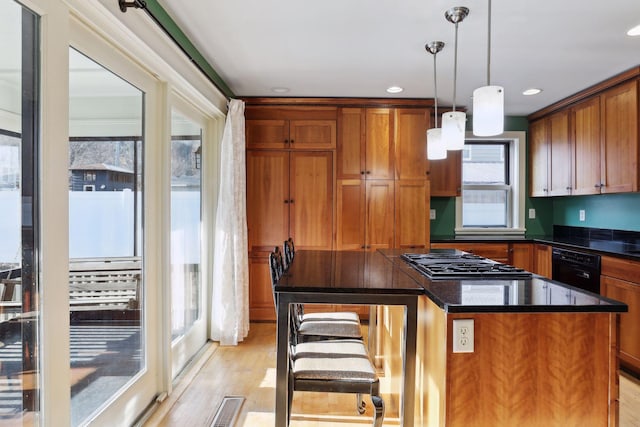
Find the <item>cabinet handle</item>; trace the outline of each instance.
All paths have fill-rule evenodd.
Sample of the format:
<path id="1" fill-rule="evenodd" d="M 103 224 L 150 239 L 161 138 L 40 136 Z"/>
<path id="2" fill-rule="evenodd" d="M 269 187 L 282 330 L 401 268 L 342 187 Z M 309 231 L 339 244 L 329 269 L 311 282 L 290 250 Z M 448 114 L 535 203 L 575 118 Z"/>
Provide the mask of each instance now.
<path id="1" fill-rule="evenodd" d="M 295 202 L 293 201 L 295 200 L 291 199 L 290 198 L 289 203 L 293 204 Z"/>
<path id="2" fill-rule="evenodd" d="M 290 141 L 290 144 L 293 144 L 294 142 L 294 141 L 292 138 Z"/>
<path id="3" fill-rule="evenodd" d="M 543 192 L 548 192 L 548 189 L 547 188 L 543 188 Z"/>
<path id="4" fill-rule="evenodd" d="M 595 183 L 595 188 L 599 188 L 603 187 L 603 184 L 601 183 L 597 183 L 596 185 Z"/>
<path id="5" fill-rule="evenodd" d="M 366 247 L 367 246 L 363 245 L 362 244 L 361 249 L 365 249 Z"/>
<path id="6" fill-rule="evenodd" d="M 365 171 L 361 171 L 361 175 L 364 175 L 365 173 Z"/>
<path id="7" fill-rule="evenodd" d="M 372 172 L 370 171 L 366 171 L 366 174 L 370 174 Z"/>
<path id="8" fill-rule="evenodd" d="M 430 175 L 430 172 L 428 171 L 426 171 L 426 175 Z"/>
<path id="9" fill-rule="evenodd" d="M 286 138 L 284 141 L 285 144 L 288 144 L 289 142 L 288 138 L 287 140 Z"/>
<path id="10" fill-rule="evenodd" d="M 289 203 L 289 200 L 284 200 L 284 203 L 287 204 Z"/>
<path id="11" fill-rule="evenodd" d="M 572 190 L 572 187 L 567 187 L 564 189 L 568 190 Z"/>

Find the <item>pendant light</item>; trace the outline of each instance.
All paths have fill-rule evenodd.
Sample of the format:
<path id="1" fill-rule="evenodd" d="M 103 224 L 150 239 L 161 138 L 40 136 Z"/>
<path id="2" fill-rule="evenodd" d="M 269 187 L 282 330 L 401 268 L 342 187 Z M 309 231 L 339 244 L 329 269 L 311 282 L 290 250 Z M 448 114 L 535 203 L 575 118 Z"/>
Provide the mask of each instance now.
<path id="1" fill-rule="evenodd" d="M 477 136 L 493 136 L 498 135 L 504 132 L 504 88 L 500 86 L 490 85 L 490 78 L 491 35 L 491 0 L 488 0 L 488 33 L 487 66 L 487 85 L 474 90 L 473 95 L 473 133 Z"/>
<path id="2" fill-rule="evenodd" d="M 453 94 L 453 106 L 452 110 L 443 114 L 442 121 L 442 137 L 446 145 L 448 150 L 463 150 L 464 144 L 466 121 L 466 113 L 458 111 L 456 111 L 456 95 L 457 73 L 457 57 L 458 35 L 458 23 L 463 21 L 469 13 L 469 9 L 465 7 L 454 7 L 445 12 L 445 18 L 455 25 L 454 63 Z"/>
<path id="3" fill-rule="evenodd" d="M 424 46 L 426 50 L 433 55 L 434 91 L 434 128 L 428 129 L 427 132 L 427 158 L 430 160 L 435 160 L 446 159 L 447 155 L 447 150 L 441 135 L 441 128 L 438 128 L 438 106 L 437 83 L 437 77 L 436 56 L 443 48 L 445 44 L 440 41 L 433 41 Z"/>

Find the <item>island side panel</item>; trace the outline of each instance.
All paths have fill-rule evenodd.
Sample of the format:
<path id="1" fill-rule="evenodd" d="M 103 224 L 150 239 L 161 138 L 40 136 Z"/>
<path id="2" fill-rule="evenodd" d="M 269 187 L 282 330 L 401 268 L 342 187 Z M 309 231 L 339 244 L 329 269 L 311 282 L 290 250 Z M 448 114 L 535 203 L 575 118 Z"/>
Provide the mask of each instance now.
<path id="1" fill-rule="evenodd" d="M 617 411 L 617 405 L 612 404 L 612 396 L 617 397 L 617 371 L 611 364 L 615 357 L 615 329 L 612 325 L 613 316 L 608 313 L 475 313 L 471 314 L 448 314 L 447 319 L 447 383 L 446 395 L 447 427 L 465 426 L 492 427 L 498 425 L 562 427 L 572 425 L 584 427 L 611 425 L 611 412 Z M 473 353 L 452 353 L 452 321 L 457 318 L 474 319 L 475 348 Z"/>

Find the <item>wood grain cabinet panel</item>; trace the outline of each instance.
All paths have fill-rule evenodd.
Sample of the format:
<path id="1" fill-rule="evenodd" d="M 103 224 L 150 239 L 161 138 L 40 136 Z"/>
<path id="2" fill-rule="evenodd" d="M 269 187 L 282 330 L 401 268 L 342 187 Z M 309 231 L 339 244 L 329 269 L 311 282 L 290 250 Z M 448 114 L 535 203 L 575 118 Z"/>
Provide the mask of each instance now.
<path id="1" fill-rule="evenodd" d="M 392 109 L 384 108 L 366 108 L 365 135 L 366 140 L 365 169 L 366 179 L 394 179 L 394 117 Z"/>
<path id="2" fill-rule="evenodd" d="M 365 155 L 366 151 L 365 138 L 365 116 L 363 108 L 340 108 L 338 112 L 338 137 L 336 155 L 337 153 L 337 167 L 336 174 L 338 180 L 343 179 L 360 179 L 365 171 Z"/>
<path id="3" fill-rule="evenodd" d="M 604 92 L 601 96 L 603 144 L 603 157 L 601 165 L 601 174 L 603 178 L 600 189 L 602 193 L 633 192 L 638 191 L 638 158 L 639 154 L 638 145 L 638 81 L 635 80 Z"/>
<path id="4" fill-rule="evenodd" d="M 426 131 L 428 127 L 428 120 L 429 110 L 425 109 L 401 109 L 399 108 L 395 110 L 395 141 L 396 179 L 403 180 L 417 180 L 426 178 L 428 171 L 428 164 L 426 146 Z"/>
<path id="5" fill-rule="evenodd" d="M 283 149 L 288 146 L 289 138 L 289 125 L 287 120 L 277 119 L 266 119 L 262 120 L 246 120 L 245 125 L 245 136 L 247 147 L 258 148 Z"/>
<path id="6" fill-rule="evenodd" d="M 549 157 L 550 167 L 549 190 L 548 195 L 552 196 L 567 195 L 571 194 L 571 174 L 572 148 L 569 136 L 569 111 L 561 111 L 550 115 L 549 122 L 550 153 Z"/>
<path id="7" fill-rule="evenodd" d="M 421 180 L 400 180 L 395 182 L 395 248 L 426 248 L 430 239 L 430 230 L 429 205 L 430 196 L 429 191 L 429 181 L 423 179 Z"/>
<path id="8" fill-rule="evenodd" d="M 619 258 L 603 256 L 601 260 L 601 294 L 610 298 L 626 303 L 628 307 L 628 312 L 620 314 L 619 330 L 620 334 L 619 342 L 620 354 L 620 359 L 626 367 L 633 369 L 636 373 L 640 375 L 640 278 L 637 274 L 640 270 L 640 262 Z"/>
<path id="9" fill-rule="evenodd" d="M 456 197 L 461 195 L 462 179 L 462 151 L 448 151 L 446 159 L 429 161 L 429 177 L 431 188 L 431 196 L 436 197 Z"/>
<path id="10" fill-rule="evenodd" d="M 250 285 L 249 300 L 250 320 L 275 320 L 275 310 L 272 285 L 271 284 L 268 261 L 268 257 L 263 256 L 257 257 L 253 256 L 249 258 L 249 281 Z"/>
<path id="11" fill-rule="evenodd" d="M 510 243 L 510 259 L 509 264 L 527 271 L 533 271 L 533 243 Z"/>
<path id="12" fill-rule="evenodd" d="M 509 247 L 509 243 L 487 243 L 465 242 L 446 242 L 444 243 L 432 243 L 430 248 L 434 249 L 443 248 L 441 249 L 450 248 L 457 249 L 466 252 L 471 253 L 502 263 L 510 263 Z"/>
<path id="13" fill-rule="evenodd" d="M 541 276 L 548 278 L 552 278 L 552 248 L 550 245 L 540 244 L 534 244 L 533 272 Z"/>
<path id="14" fill-rule="evenodd" d="M 369 180 L 366 184 L 366 248 L 369 250 L 392 248 L 394 241 L 394 180 Z"/>
<path id="15" fill-rule="evenodd" d="M 600 97 L 595 97 L 582 102 L 571 108 L 571 116 L 573 135 L 573 145 L 574 149 L 572 165 L 573 184 L 572 195 L 596 194 L 600 193 L 600 186 L 601 160 L 600 156 L 601 142 L 600 115 Z"/>
<path id="16" fill-rule="evenodd" d="M 365 249 L 366 206 L 366 186 L 364 180 L 356 179 L 350 180 L 338 180 L 336 194 L 336 248 L 339 250 L 356 250 Z"/>
<path id="17" fill-rule="evenodd" d="M 530 123 L 529 130 L 529 140 L 530 162 L 529 166 L 530 180 L 530 197 L 548 196 L 549 186 L 549 153 L 548 130 L 548 120 L 544 118 Z"/>
<path id="18" fill-rule="evenodd" d="M 289 133 L 290 137 L 289 142 L 290 148 L 301 149 L 331 149 L 336 147 L 336 120 L 291 120 Z"/>

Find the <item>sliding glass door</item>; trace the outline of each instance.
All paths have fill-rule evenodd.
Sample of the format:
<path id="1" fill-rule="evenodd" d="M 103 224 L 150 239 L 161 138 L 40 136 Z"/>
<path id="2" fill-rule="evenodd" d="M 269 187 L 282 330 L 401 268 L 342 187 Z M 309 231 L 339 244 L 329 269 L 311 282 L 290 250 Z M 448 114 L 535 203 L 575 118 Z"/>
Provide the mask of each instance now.
<path id="1" fill-rule="evenodd" d="M 9 423 L 13 425 L 35 425 L 40 407 L 40 359 L 39 332 L 40 294 L 38 254 L 39 250 L 39 197 L 38 193 L 40 108 L 39 91 L 39 17 L 13 0 L 0 0 L 0 424 Z"/>

